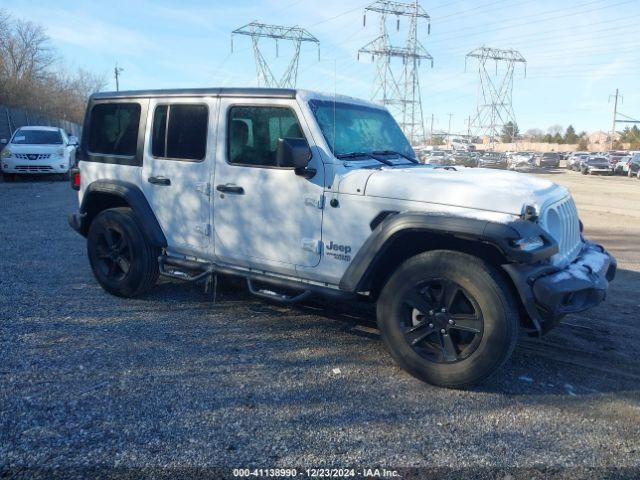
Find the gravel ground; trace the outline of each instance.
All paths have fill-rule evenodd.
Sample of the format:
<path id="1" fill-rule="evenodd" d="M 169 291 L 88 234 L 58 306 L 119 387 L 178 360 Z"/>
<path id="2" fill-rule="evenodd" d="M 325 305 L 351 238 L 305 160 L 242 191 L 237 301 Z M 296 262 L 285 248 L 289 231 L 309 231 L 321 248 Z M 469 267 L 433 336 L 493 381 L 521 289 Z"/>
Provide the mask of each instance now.
<path id="1" fill-rule="evenodd" d="M 93 280 L 86 256 L 85 241 L 66 225 L 66 214 L 77 209 L 75 196 L 66 183 L 40 180 L 0 183 L 0 306 L 3 313 L 0 329 L 0 472 L 17 472 L 26 467 L 224 467 L 363 466 L 535 469 L 570 467 L 563 473 L 581 477 L 582 468 L 622 468 L 626 474 L 640 470 L 640 373 L 636 353 L 640 347 L 638 317 L 640 277 L 640 181 L 624 178 L 586 178 L 572 172 L 555 171 L 544 174 L 572 189 L 589 235 L 605 244 L 619 259 L 620 273 L 605 304 L 585 314 L 569 316 L 560 327 L 542 340 L 522 339 L 509 363 L 488 384 L 468 391 L 445 390 L 421 383 L 396 367 L 379 339 L 364 327 L 373 327 L 371 313 L 333 306 L 279 307 L 254 299 L 236 281 L 222 280 L 216 299 L 196 287 L 164 280 L 148 297 L 128 301 L 108 295 Z"/>

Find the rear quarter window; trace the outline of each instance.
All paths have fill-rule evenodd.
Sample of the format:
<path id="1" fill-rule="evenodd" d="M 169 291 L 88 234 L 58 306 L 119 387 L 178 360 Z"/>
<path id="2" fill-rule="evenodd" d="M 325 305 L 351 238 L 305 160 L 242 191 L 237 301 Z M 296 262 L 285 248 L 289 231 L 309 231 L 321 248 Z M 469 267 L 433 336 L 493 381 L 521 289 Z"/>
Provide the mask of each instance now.
<path id="1" fill-rule="evenodd" d="M 141 111 L 141 106 L 137 103 L 104 103 L 95 105 L 92 109 L 90 116 L 90 130 L 88 148 L 91 154 L 132 157 L 136 155 Z"/>

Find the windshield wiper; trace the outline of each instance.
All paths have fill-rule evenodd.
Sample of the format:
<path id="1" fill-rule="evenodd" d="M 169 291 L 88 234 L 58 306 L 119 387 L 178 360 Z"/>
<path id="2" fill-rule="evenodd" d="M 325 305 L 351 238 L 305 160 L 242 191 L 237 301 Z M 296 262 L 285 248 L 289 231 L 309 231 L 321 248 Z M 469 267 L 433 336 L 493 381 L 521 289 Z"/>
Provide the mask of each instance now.
<path id="1" fill-rule="evenodd" d="M 371 153 L 365 152 L 352 152 L 348 153 L 338 154 L 337 153 L 336 158 L 341 159 L 345 159 L 363 157 L 368 157 L 386 165 L 390 166 L 394 165 L 392 163 L 386 160 L 379 158 L 375 156 Z"/>
<path id="2" fill-rule="evenodd" d="M 410 161 L 411 162 L 416 164 L 420 163 L 414 158 L 408 156 L 396 151 L 390 150 L 381 150 L 379 151 L 373 151 L 372 154 L 375 155 L 396 155 Z"/>

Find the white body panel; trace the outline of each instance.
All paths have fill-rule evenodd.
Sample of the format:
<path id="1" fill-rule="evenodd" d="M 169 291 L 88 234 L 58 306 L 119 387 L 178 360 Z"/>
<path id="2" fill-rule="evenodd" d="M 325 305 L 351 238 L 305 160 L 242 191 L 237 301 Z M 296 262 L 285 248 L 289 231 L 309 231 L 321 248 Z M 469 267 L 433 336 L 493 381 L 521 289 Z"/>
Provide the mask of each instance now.
<path id="1" fill-rule="evenodd" d="M 182 98 L 178 100 L 167 98 L 150 99 L 148 119 L 146 125 L 145 143 L 141 181 L 141 187 L 162 228 L 168 243 L 175 251 L 191 254 L 209 255 L 213 252 L 210 248 L 212 233 L 210 199 L 215 161 L 215 152 L 219 98 Z M 151 134 L 155 109 L 159 105 L 166 105 L 171 103 L 207 105 L 209 114 L 206 155 L 203 161 L 192 161 L 158 158 L 153 157 L 151 150 Z M 164 178 L 170 181 L 170 185 L 162 185 L 150 183 L 150 178 Z"/>
<path id="2" fill-rule="evenodd" d="M 290 169 L 237 165 L 228 163 L 227 142 L 222 140 L 217 144 L 215 185 L 231 185 L 243 188 L 244 194 L 215 192 L 213 203 L 216 258 L 222 262 L 257 268 L 266 268 L 283 273 L 295 273 L 295 265 L 316 266 L 320 260 L 324 173 L 321 155 L 315 145 L 314 137 L 297 102 L 292 99 L 243 99 L 223 98 L 221 102 L 219 139 L 227 138 L 228 109 L 233 106 L 253 105 L 291 108 L 297 116 L 304 134 L 314 154 L 309 167 L 318 170 L 314 178 L 306 179 L 297 175 Z"/>

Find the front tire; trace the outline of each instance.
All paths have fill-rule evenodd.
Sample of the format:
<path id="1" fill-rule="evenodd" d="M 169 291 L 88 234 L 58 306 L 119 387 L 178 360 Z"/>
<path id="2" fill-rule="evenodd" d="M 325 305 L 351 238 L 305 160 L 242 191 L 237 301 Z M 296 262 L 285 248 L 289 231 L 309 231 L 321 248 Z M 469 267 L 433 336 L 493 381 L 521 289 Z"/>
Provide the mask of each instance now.
<path id="1" fill-rule="evenodd" d="M 505 281 L 495 268 L 474 256 L 454 251 L 438 250 L 420 254 L 405 261 L 389 279 L 382 292 L 377 304 L 377 321 L 386 347 L 400 366 L 419 379 L 437 386 L 463 388 L 482 382 L 502 366 L 510 356 L 517 341 L 519 321 L 517 307 Z"/>
<path id="2" fill-rule="evenodd" d="M 156 283 L 159 273 L 157 260 L 159 253 L 158 249 L 151 246 L 139 227 L 137 217 L 130 208 L 115 208 L 106 210 L 97 215 L 91 224 L 87 238 L 88 255 L 93 273 L 100 284 L 107 292 L 120 297 L 135 297 L 143 294 L 150 290 Z"/>

